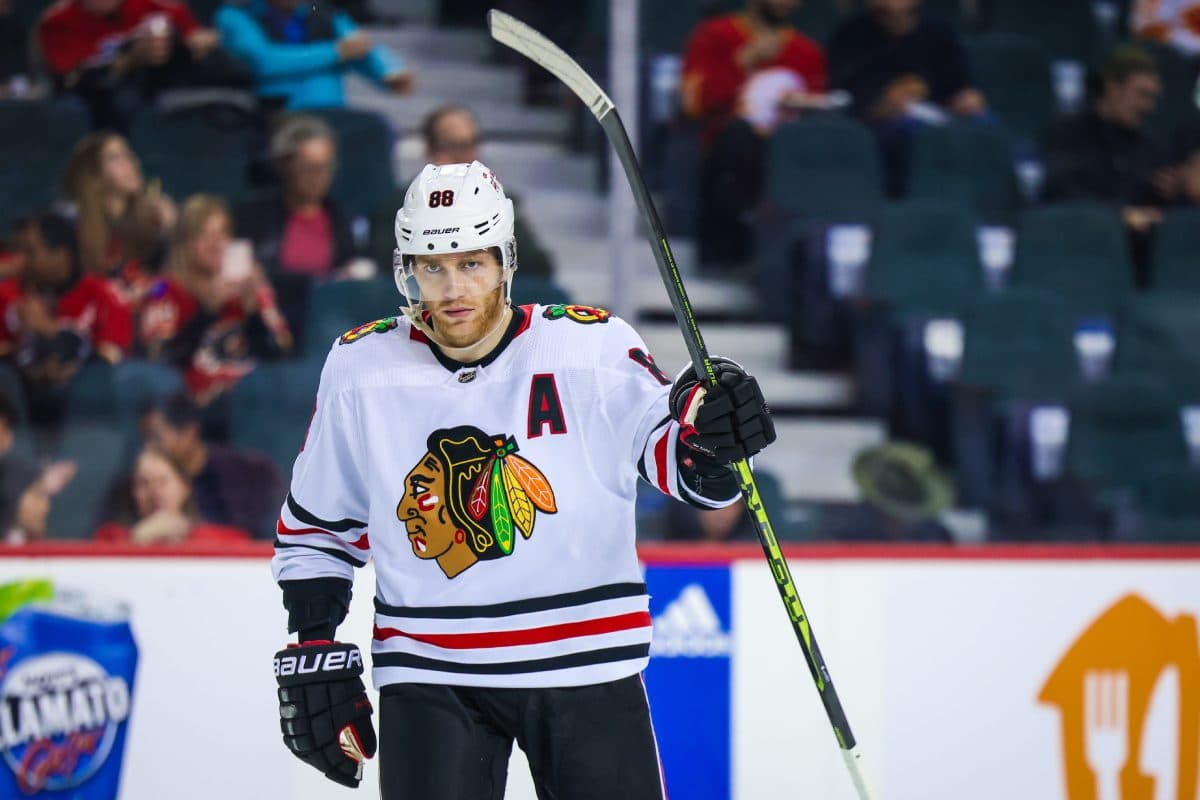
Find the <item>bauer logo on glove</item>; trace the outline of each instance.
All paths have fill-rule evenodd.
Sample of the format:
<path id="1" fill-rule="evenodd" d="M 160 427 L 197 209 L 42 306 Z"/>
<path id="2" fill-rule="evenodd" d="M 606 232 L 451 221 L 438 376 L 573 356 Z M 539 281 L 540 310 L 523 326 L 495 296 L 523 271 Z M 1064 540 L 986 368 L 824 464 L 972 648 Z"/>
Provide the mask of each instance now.
<path id="1" fill-rule="evenodd" d="M 276 654 L 274 662 L 278 691 L 281 728 L 285 744 L 297 757 L 316 768 L 333 781 L 352 788 L 357 787 L 362 777 L 362 763 L 376 752 L 376 737 L 372 721 L 372 707 L 361 678 L 363 667 L 361 652 L 355 645 L 325 641 L 315 641 L 291 646 Z"/>
<path id="2" fill-rule="evenodd" d="M 738 364 L 730 359 L 715 356 L 710 359 L 717 379 L 716 385 L 708 386 L 699 378 L 691 365 L 685 368 L 675 380 L 669 399 L 672 416 L 681 423 L 680 442 L 691 450 L 722 464 L 750 458 L 775 440 L 776 436 L 774 425 L 757 381 Z"/>

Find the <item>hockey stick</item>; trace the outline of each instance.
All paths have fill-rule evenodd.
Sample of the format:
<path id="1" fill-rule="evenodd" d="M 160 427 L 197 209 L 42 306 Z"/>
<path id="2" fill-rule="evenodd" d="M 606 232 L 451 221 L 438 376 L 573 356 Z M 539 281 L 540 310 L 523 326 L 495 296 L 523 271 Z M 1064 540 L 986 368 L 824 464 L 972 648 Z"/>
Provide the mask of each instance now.
<path id="1" fill-rule="evenodd" d="M 706 376 L 710 385 L 715 384 L 715 373 L 685 290 L 662 224 L 643 180 L 642 173 L 626 131 L 610 98 L 572 58 L 534 29 L 506 13 L 491 9 L 488 20 L 492 37 L 544 67 L 574 92 L 597 118 L 621 162 L 643 219 L 650 229 L 654 255 L 697 374 Z M 860 800 L 872 800 L 861 761 L 861 755 L 785 560 L 760 497 L 748 462 L 740 459 L 732 465 L 774 578 L 855 786 Z"/>

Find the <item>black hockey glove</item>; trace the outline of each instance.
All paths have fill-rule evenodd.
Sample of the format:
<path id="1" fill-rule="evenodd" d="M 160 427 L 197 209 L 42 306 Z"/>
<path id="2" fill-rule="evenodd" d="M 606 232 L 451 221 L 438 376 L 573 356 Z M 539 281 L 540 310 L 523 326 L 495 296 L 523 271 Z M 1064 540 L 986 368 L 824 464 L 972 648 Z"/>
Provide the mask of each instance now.
<path id="1" fill-rule="evenodd" d="M 326 641 L 312 641 L 299 645 L 293 644 L 275 654 L 274 665 L 277 681 L 282 734 L 285 744 L 298 757 L 337 783 L 356 789 L 361 779 L 363 761 L 376 753 L 376 737 L 371 718 L 372 707 L 361 678 L 363 665 L 361 653 L 356 645 Z"/>
<path id="2" fill-rule="evenodd" d="M 713 356 L 712 361 L 718 384 L 710 389 L 697 376 L 693 367 L 689 365 L 676 379 L 670 394 L 669 403 L 672 416 L 681 423 L 680 441 L 688 448 L 720 464 L 728 464 L 736 460 L 749 458 L 774 441 L 776 437 L 774 425 L 757 381 L 733 360 Z"/>

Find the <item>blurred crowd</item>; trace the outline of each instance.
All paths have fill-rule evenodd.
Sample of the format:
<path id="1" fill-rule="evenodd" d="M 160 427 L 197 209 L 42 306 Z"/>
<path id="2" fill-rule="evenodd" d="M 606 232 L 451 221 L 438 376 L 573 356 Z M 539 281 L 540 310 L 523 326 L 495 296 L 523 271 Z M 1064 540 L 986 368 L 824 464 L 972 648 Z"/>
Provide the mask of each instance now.
<path id="1" fill-rule="evenodd" d="M 865 503 L 780 526 L 797 537 L 951 540 L 943 515 L 956 505 L 985 511 L 995 538 L 1198 538 L 1200 493 L 1190 492 L 1200 460 L 1200 359 L 1191 343 L 1200 328 L 1200 110 L 1200 3 L 1160 0 L 698 0 L 678 4 L 643 1 L 641 12 L 642 155 L 672 231 L 695 239 L 702 273 L 757 286 L 762 304 L 753 314 L 788 328 L 792 369 L 851 371 L 859 389 L 853 413 L 883 419 L 895 443 L 860 454 L 852 472 Z M 389 94 L 411 94 L 422 76 L 358 26 L 380 18 L 366 3 L 283 0 L 59 0 L 0 0 L 0 507 L 0 534 L 13 543 L 51 536 L 145 543 L 270 538 L 291 459 L 303 433 L 324 352 L 339 332 L 394 311 L 392 219 L 407 183 L 393 179 L 397 134 L 381 116 L 347 107 L 345 81 L 352 72 Z M 592 70 L 603 70 L 606 2 L 589 2 L 577 21 L 527 0 L 500 3 L 562 43 Z M 479 158 L 484 135 L 471 107 L 451 102 L 412 122 L 428 161 L 450 164 Z M 647 503 L 660 536 L 722 540 L 754 538 L 741 507 L 709 515 Z M 566 299 L 517 199 L 518 301 Z M 489 2 L 442 0 L 440 22 L 478 25 Z M 527 102 L 567 102 L 543 73 L 523 64 Z M 768 507 L 784 506 L 777 482 L 767 477 Z"/>

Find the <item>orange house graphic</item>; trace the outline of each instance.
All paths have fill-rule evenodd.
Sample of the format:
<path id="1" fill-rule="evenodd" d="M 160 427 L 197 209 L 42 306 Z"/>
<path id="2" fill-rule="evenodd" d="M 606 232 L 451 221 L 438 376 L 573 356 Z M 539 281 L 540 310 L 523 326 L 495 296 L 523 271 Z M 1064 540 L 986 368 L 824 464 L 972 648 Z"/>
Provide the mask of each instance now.
<path id="1" fill-rule="evenodd" d="M 1038 697 L 1040 702 L 1057 708 L 1060 718 L 1066 800 L 1197 800 L 1197 766 L 1200 743 L 1200 654 L 1195 617 L 1184 613 L 1170 620 L 1141 597 L 1131 594 L 1122 598 L 1100 616 L 1078 637 L 1049 676 Z M 1147 729 L 1151 715 L 1170 722 Z"/>

